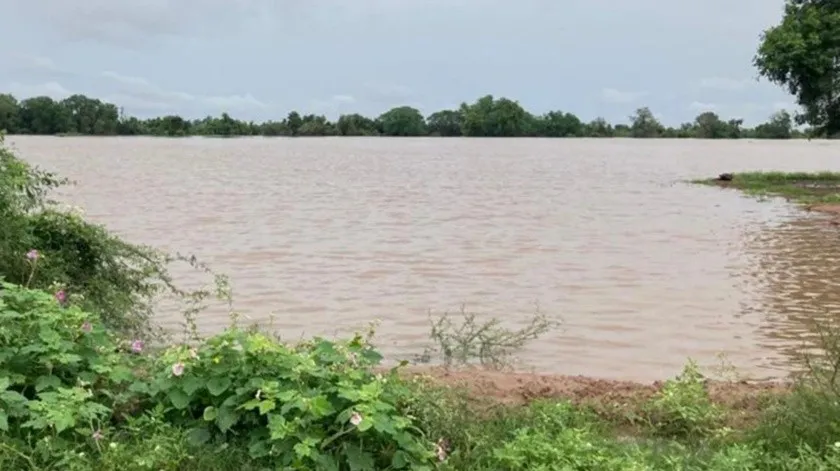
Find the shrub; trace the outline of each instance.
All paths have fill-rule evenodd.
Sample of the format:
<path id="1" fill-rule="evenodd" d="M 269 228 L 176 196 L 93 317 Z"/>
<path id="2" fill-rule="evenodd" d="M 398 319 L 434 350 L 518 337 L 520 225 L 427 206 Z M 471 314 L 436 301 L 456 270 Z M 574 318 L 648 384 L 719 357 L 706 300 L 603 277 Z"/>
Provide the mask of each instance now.
<path id="1" fill-rule="evenodd" d="M 657 435 L 668 437 L 695 439 L 709 437 L 720 431 L 722 413 L 709 397 L 705 384 L 705 380 L 694 361 L 689 361 L 680 375 L 673 379 L 666 381 L 663 387 L 653 398 L 644 411 L 646 418 L 653 427 Z"/>
<path id="2" fill-rule="evenodd" d="M 51 191 L 70 182 L 53 174 L 34 167 L 20 159 L 6 146 L 0 136 L 0 249 L 0 279 L 34 288 L 53 290 L 57 286 L 75 297 L 85 309 L 98 314 L 109 328 L 135 336 L 149 338 L 154 334 L 152 305 L 158 296 L 172 294 L 188 302 L 198 302 L 210 294 L 205 290 L 186 293 L 174 285 L 167 271 L 168 264 L 176 260 L 187 261 L 200 269 L 194 258 L 171 257 L 152 248 L 129 243 L 113 235 L 101 226 L 85 221 L 78 215 L 62 209 L 47 197 Z M 38 250 L 37 270 L 33 270 L 33 262 L 23 256 L 33 249 Z M 224 289 L 227 280 L 216 276 L 216 283 Z"/>
<path id="3" fill-rule="evenodd" d="M 0 430 L 14 436 L 73 440 L 82 437 L 89 439 L 97 436 L 105 425 L 111 421 L 114 411 L 126 404 L 130 397 L 127 386 L 133 382 L 133 361 L 115 338 L 107 332 L 97 316 L 70 305 L 48 293 L 3 283 L 0 292 Z"/>
<path id="4" fill-rule="evenodd" d="M 153 402 L 167 405 L 168 419 L 191 429 L 192 436 L 199 442 L 222 442 L 239 436 L 246 440 L 251 457 L 270 459 L 272 463 L 296 469 L 421 469 L 433 459 L 432 449 L 413 422 L 397 408 L 408 392 L 393 372 L 386 375 L 375 375 L 369 370 L 380 362 L 380 355 L 359 336 L 347 343 L 333 343 L 319 338 L 294 346 L 288 346 L 258 332 L 232 328 L 221 334 L 211 338 L 197 348 L 178 346 L 169 349 L 160 355 L 149 383 L 149 393 Z"/>

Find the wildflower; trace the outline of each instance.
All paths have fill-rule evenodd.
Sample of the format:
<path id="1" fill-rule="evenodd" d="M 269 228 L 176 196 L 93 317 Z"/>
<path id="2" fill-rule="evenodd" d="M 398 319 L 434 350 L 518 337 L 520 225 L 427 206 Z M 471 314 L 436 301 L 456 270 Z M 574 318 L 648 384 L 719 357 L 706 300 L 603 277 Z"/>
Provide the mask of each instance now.
<path id="1" fill-rule="evenodd" d="M 439 461 L 445 461 L 447 457 L 450 446 L 449 441 L 443 438 L 442 438 L 437 441 L 436 446 L 436 454 Z"/>
<path id="2" fill-rule="evenodd" d="M 26 257 L 26 258 L 31 261 L 35 261 L 40 258 L 40 253 L 35 249 L 31 249 L 31 250 L 27 252 Z"/>
<path id="3" fill-rule="evenodd" d="M 88 333 L 90 333 L 92 330 L 92 324 L 88 321 L 86 321 L 82 324 L 81 329 L 82 331 Z"/>
<path id="4" fill-rule="evenodd" d="M 59 304 L 64 304 L 67 300 L 67 295 L 65 291 L 64 290 L 60 290 L 55 293 L 55 298 Z"/>
<path id="5" fill-rule="evenodd" d="M 131 344 L 131 348 L 132 352 L 136 353 L 140 353 L 143 351 L 144 347 L 144 342 L 141 340 L 134 340 Z"/>
<path id="6" fill-rule="evenodd" d="M 351 415 L 350 419 L 349 420 L 352 425 L 357 426 L 361 423 L 363 419 L 362 415 L 357 412 L 354 411 Z"/>
<path id="7" fill-rule="evenodd" d="M 173 376 L 179 377 L 183 375 L 185 369 L 185 365 L 183 363 L 179 362 L 174 364 L 173 364 L 171 369 Z"/>
<path id="8" fill-rule="evenodd" d="M 97 429 L 97 430 L 93 432 L 92 437 L 94 440 L 98 441 L 104 438 L 100 430 Z"/>
<path id="9" fill-rule="evenodd" d="M 261 398 L 262 390 L 260 389 L 259 388 L 255 395 L 255 398 L 258 400 L 262 399 Z"/>
<path id="10" fill-rule="evenodd" d="M 191 358 L 196 360 L 199 359 L 198 353 L 196 349 L 197 348 L 190 348 L 189 353 Z"/>

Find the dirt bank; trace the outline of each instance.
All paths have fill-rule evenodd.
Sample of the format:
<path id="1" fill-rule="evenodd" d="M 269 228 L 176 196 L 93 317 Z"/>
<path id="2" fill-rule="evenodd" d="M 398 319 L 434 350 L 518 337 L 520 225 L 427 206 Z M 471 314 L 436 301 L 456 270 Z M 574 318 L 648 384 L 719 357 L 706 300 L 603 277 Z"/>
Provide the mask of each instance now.
<path id="1" fill-rule="evenodd" d="M 627 402 L 644 401 L 660 390 L 664 382 L 660 381 L 648 384 L 617 380 L 612 380 L 578 376 L 547 375 L 530 373 L 489 371 L 476 368 L 447 370 L 443 368 L 422 368 L 417 367 L 406 370 L 407 374 L 427 376 L 446 385 L 466 388 L 473 396 L 486 398 L 509 404 L 520 404 L 543 398 L 562 398 L 577 402 L 597 401 L 602 402 Z M 708 380 L 707 387 L 712 398 L 719 403 L 738 407 L 748 398 L 768 393 L 778 393 L 787 390 L 789 386 L 785 383 L 766 381 L 759 382 L 737 381 L 720 381 Z"/>
<path id="2" fill-rule="evenodd" d="M 563 399 L 579 405 L 592 407 L 600 415 L 613 419 L 623 420 L 639 411 L 663 385 L 662 381 L 647 384 L 625 381 L 576 376 L 547 375 L 530 373 L 489 371 L 481 369 L 459 369 L 447 370 L 443 368 L 415 367 L 406 370 L 406 374 L 425 376 L 440 384 L 463 389 L 473 398 L 497 404 L 520 405 L 539 399 Z M 779 382 L 718 381 L 708 380 L 706 386 L 712 401 L 728 411 L 727 421 L 730 426 L 737 427 L 749 424 L 766 408 L 768 401 L 790 390 L 790 384 Z"/>

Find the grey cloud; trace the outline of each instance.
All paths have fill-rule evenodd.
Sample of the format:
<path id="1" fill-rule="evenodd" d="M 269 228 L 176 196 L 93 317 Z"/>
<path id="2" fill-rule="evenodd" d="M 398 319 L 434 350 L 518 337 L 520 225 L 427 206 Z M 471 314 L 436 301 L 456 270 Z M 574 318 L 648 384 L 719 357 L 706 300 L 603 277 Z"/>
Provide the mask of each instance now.
<path id="1" fill-rule="evenodd" d="M 245 22 L 258 17 L 269 4 L 268 0 L 149 0 L 142 2 L 131 0 L 87 0 L 83 2 L 72 2 L 64 0 L 30 0 L 20 10 L 20 15 L 27 11 L 29 16 L 49 24 L 60 37 L 71 41 L 92 40 L 119 44 L 125 46 L 140 46 L 151 38 L 166 36 L 184 37 L 215 36 L 239 30 Z"/>
<path id="2" fill-rule="evenodd" d="M 101 75 L 117 83 L 120 91 L 118 95 L 135 106 L 144 109 L 165 109 L 169 107 L 174 108 L 180 105 L 198 105 L 204 108 L 213 108 L 219 111 L 245 110 L 252 109 L 266 109 L 269 105 L 257 99 L 252 94 L 217 95 L 213 96 L 203 95 L 196 95 L 181 91 L 166 90 L 141 77 L 127 76 L 111 71 L 104 71 Z"/>

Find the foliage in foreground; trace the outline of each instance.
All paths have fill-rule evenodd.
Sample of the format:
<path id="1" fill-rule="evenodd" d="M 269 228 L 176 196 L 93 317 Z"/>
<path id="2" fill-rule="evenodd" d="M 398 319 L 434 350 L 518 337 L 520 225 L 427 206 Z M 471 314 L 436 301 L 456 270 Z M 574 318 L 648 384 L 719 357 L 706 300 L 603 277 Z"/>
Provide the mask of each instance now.
<path id="1" fill-rule="evenodd" d="M 178 345 L 150 355 L 141 340 L 122 340 L 106 329 L 98 316 L 62 302 L 49 293 L 4 283 L 0 295 L 0 425 L 7 443 L 34 451 L 25 461 L 45 460 L 38 465 L 69 466 L 69 462 L 102 454 L 102 442 L 125 434 L 124 420 L 153 412 L 173 434 L 198 446 L 238 444 L 250 460 L 293 469 L 418 469 L 433 458 L 432 448 L 410 417 L 401 414 L 398 408 L 408 392 L 392 374 L 376 375 L 371 370 L 381 359 L 361 336 L 340 344 L 317 339 L 291 347 L 261 333 L 232 328 L 194 347 Z"/>
<path id="2" fill-rule="evenodd" d="M 178 345 L 152 352 L 140 340 L 123 338 L 106 327 L 98 316 L 44 291 L 4 283 L 0 292 L 0 460 L 1 469 L 152 470 L 316 469 L 321 470 L 447 469 L 496 470 L 717 470 L 836 469 L 840 464 L 840 447 L 834 443 L 840 409 L 835 396 L 804 388 L 776 403 L 758 428 L 734 436 L 721 426 L 722 411 L 709 400 L 703 378 L 692 363 L 639 410 L 640 427 L 627 436 L 625 424 L 609 421 L 584 407 L 559 400 L 541 400 L 524 407 L 506 406 L 481 407 L 473 398 L 419 377 L 401 378 L 395 372 L 375 374 L 380 356 L 365 337 L 358 336 L 345 343 L 314 339 L 291 347 L 253 329 L 232 328 L 195 345 Z"/>

